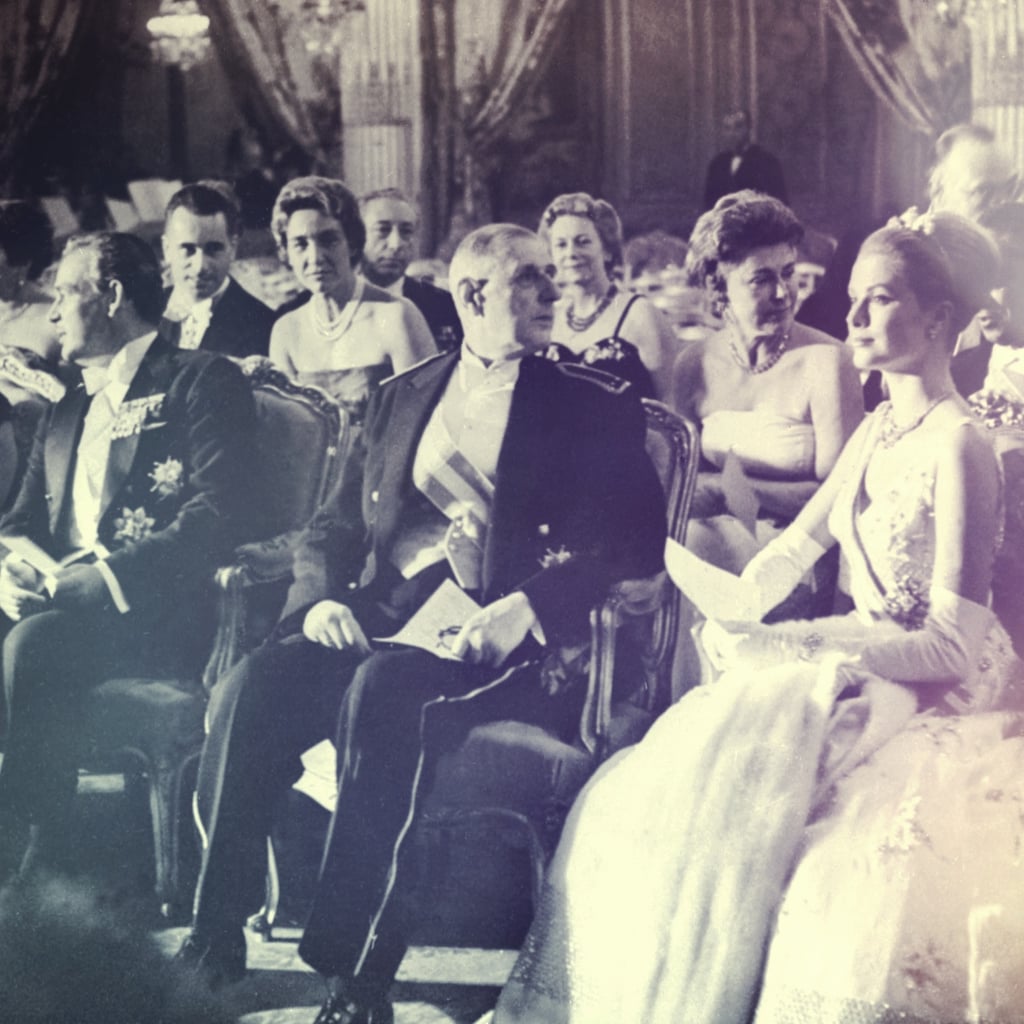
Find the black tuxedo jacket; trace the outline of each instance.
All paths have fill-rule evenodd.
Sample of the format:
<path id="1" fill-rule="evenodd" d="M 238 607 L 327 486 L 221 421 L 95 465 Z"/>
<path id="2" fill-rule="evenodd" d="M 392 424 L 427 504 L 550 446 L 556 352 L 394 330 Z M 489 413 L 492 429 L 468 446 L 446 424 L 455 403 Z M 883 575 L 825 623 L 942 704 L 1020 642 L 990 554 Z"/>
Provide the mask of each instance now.
<path id="1" fill-rule="evenodd" d="M 215 303 L 209 325 L 200 343 L 200 350 L 219 353 L 236 358 L 268 354 L 271 329 L 275 320 L 275 313 L 230 277 L 227 289 Z M 160 326 L 162 334 L 174 344 L 178 344 L 181 332 L 181 323 L 163 319 Z"/>
<path id="2" fill-rule="evenodd" d="M 753 189 L 776 197 L 784 203 L 788 202 L 781 164 L 775 156 L 756 144 L 751 144 L 744 154 L 735 175 L 730 171 L 734 153 L 727 151 L 717 154 L 710 162 L 705 183 L 704 210 L 711 209 L 722 196 L 744 189 Z"/>
<path id="3" fill-rule="evenodd" d="M 460 347 L 463 337 L 463 330 L 451 295 L 443 289 L 415 278 L 406 276 L 403 280 L 403 296 L 413 302 L 424 316 L 433 335 L 440 351 L 450 351 Z"/>
<path id="4" fill-rule="evenodd" d="M 983 387 L 987 372 L 993 346 L 991 342 L 981 341 L 979 344 L 954 356 L 951 362 L 951 375 L 958 393 L 964 397 L 969 396 Z"/>
<path id="5" fill-rule="evenodd" d="M 102 498 L 99 540 L 110 552 L 108 563 L 133 609 L 193 595 L 209 581 L 212 570 L 258 528 L 257 463 L 253 444 L 257 420 L 250 387 L 239 369 L 228 360 L 208 353 L 181 351 L 158 334 L 141 363 L 115 419 Z M 67 540 L 75 457 L 89 399 L 80 383 L 47 411 L 37 432 L 24 481 L 13 506 L 0 523 L 0 534 L 28 536 L 57 559 L 69 553 Z"/>
<path id="6" fill-rule="evenodd" d="M 652 574 L 662 567 L 666 525 L 664 495 L 645 449 L 645 417 L 639 400 L 629 384 L 590 368 L 529 357 L 523 360 L 499 457 L 490 522 L 485 541 L 481 598 L 485 604 L 517 589 L 527 594 L 550 644 L 579 643 L 588 636 L 589 610 L 602 600 L 613 581 Z M 446 352 L 383 383 L 374 396 L 360 442 L 361 450 L 350 456 L 340 482 L 310 526 L 295 559 L 295 578 L 282 619 L 297 628 L 309 607 L 321 599 L 350 600 L 354 590 L 369 587 L 388 558 L 408 510 L 422 500 L 412 481 L 412 465 L 420 438 L 458 360 L 458 354 Z"/>

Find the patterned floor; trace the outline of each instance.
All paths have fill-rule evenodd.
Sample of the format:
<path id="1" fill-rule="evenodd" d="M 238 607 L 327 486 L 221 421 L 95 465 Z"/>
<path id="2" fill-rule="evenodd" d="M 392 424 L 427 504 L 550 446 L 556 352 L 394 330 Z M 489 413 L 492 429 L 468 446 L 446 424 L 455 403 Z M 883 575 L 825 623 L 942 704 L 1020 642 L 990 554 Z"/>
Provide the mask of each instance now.
<path id="1" fill-rule="evenodd" d="M 414 947 L 403 962 L 393 994 L 396 1024 L 472 1024 L 494 1005 L 497 995 L 512 966 L 515 954 L 508 951 L 445 947 Z M 249 935 L 249 976 L 228 992 L 232 1007 L 240 1016 L 240 1024 L 311 1024 L 326 992 L 321 981 L 297 956 L 298 929 L 281 929 L 272 942 L 262 942 L 258 937 Z M 156 932 L 157 940 L 172 955 L 186 932 L 183 927 Z"/>

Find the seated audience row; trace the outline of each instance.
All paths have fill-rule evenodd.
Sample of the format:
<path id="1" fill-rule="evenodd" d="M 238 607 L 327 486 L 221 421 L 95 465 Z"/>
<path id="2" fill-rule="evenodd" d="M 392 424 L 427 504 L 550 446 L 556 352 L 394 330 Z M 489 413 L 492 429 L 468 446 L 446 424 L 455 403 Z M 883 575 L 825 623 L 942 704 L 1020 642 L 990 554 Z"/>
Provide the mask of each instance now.
<path id="1" fill-rule="evenodd" d="M 988 605 L 999 530 L 999 471 L 991 444 L 952 387 L 952 344 L 997 283 L 997 256 L 987 235 L 956 215 L 936 213 L 871 234 L 852 269 L 849 348 L 795 321 L 798 220 L 781 201 L 750 191 L 723 197 L 696 225 L 686 258 L 691 286 L 706 289 L 721 329 L 683 349 L 655 306 L 613 284 L 622 260 L 622 227 L 610 205 L 580 192 L 556 198 L 535 233 L 507 224 L 477 229 L 458 246 L 449 274 L 461 347 L 438 354 L 438 331 L 403 294 L 416 211 L 390 189 L 358 201 L 339 180 L 305 177 L 287 184 L 274 205 L 275 240 L 308 294 L 275 317 L 230 279 L 238 209 L 216 183 L 188 185 L 169 204 L 164 243 L 173 289 L 162 295 L 157 258 L 142 241 L 115 232 L 72 239 L 59 263 L 49 320 L 69 370 L 66 389 L 45 412 L 13 507 L 0 524 L 13 549 L 0 568 L 0 607 L 11 621 L 2 659 L 10 725 L 0 775 L 0 874 L 32 871 L 51 860 L 75 786 L 77 713 L 88 690 L 112 674 L 198 664 L 210 639 L 209 569 L 261 530 L 254 402 L 240 369 L 220 354 L 270 354 L 289 374 L 332 392 L 363 428 L 335 486 L 296 550 L 292 588 L 274 633 L 214 687 L 196 793 L 205 847 L 192 929 L 178 957 L 214 985 L 245 973 L 244 921 L 263 901 L 266 843 L 277 803 L 301 772 L 300 753 L 326 737 L 338 747 L 338 794 L 300 955 L 330 982 L 317 1024 L 379 1024 L 394 1019 L 387 994 L 406 948 L 401 895 L 408 835 L 436 758 L 479 722 L 502 717 L 543 723 L 571 736 L 586 692 L 581 678 L 554 692 L 542 685 L 546 658 L 589 637 L 589 611 L 616 581 L 668 571 L 705 616 L 704 648 L 724 678 L 679 701 L 635 751 L 615 761 L 579 801 L 552 870 L 548 897 L 497 1012 L 499 1021 L 593 1019 L 747 1020 L 780 1021 L 802 1000 L 836 1021 L 854 1004 L 965 1020 L 967 994 L 994 1020 L 1009 1015 L 1008 981 L 1024 962 L 1008 896 L 1021 826 L 938 738 L 951 733 L 1005 793 L 1015 794 L 1024 750 L 1007 725 L 1019 706 L 1019 663 Z M 644 448 L 642 395 L 666 397 L 700 426 L 703 464 L 688 552 L 665 546 L 665 499 Z M 758 626 L 836 540 L 846 556 L 855 615 L 802 625 Z M 454 595 L 477 609 L 460 617 L 450 656 L 386 642 L 427 603 Z M 903 800 L 927 811 L 928 843 L 906 845 L 900 866 L 863 873 L 861 850 L 882 843 Z M 0 246 L 11 275 L 0 275 L 0 329 L 32 311 L 31 262 L 5 243 L 0 215 Z M 972 977 L 978 892 L 997 910 L 1003 954 L 980 982 Z M 905 967 L 921 948 L 942 950 L 928 998 L 906 993 Z M 950 797 L 998 841 L 976 851 L 940 815 Z M 862 425 L 858 372 L 880 371 L 892 399 Z M 955 939 L 930 907 L 938 884 L 962 933 Z M 741 575 L 710 589 L 704 559 Z M 693 686 L 692 666 L 680 666 L 679 693 Z M 946 866 L 967 860 L 978 868 L 955 878 Z"/>

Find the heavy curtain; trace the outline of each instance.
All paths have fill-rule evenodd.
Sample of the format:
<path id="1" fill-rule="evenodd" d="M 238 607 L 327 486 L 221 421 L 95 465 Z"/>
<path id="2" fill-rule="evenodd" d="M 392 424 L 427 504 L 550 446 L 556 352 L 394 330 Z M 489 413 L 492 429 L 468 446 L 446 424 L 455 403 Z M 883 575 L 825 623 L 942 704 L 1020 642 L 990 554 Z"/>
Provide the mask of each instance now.
<path id="1" fill-rule="evenodd" d="M 970 118 L 971 108 L 968 30 L 959 20 L 943 17 L 938 5 L 925 0 L 828 0 L 828 10 L 834 24 L 864 76 L 883 103 L 905 123 L 919 133 L 935 136 L 951 125 Z"/>
<path id="2" fill-rule="evenodd" d="M 0 184 L 8 179 L 15 156 L 29 129 L 54 91 L 80 36 L 80 28 L 86 21 L 94 5 L 94 0 L 3 0 L 0 4 Z"/>
<path id="3" fill-rule="evenodd" d="M 456 203 L 459 232 L 492 218 L 486 180 L 502 144 L 508 141 L 530 90 L 550 60 L 567 13 L 576 0 L 445 0 L 420 7 L 428 19 L 423 36 L 426 82 L 436 111 L 445 107 L 456 112 L 450 121 L 442 115 L 437 125 L 452 134 L 452 144 L 437 147 L 436 160 L 456 165 L 461 187 Z M 435 213 L 439 227 L 449 220 L 448 204 L 442 199 Z"/>
<path id="4" fill-rule="evenodd" d="M 301 147 L 319 167 L 337 172 L 340 153 L 340 103 L 336 70 L 331 60 L 306 50 L 296 20 L 279 11 L 279 7 L 264 0 L 205 0 L 204 7 L 212 20 L 212 33 L 218 52 L 234 88 L 239 107 L 278 142 L 293 143 Z"/>

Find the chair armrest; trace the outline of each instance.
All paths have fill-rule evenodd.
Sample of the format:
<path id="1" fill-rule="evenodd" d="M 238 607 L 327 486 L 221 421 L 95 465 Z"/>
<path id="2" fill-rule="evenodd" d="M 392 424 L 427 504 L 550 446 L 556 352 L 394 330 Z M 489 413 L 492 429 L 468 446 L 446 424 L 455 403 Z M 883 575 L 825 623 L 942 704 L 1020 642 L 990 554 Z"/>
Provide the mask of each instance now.
<path id="1" fill-rule="evenodd" d="M 662 571 L 648 578 L 623 581 L 614 585 L 604 603 L 591 611 L 591 656 L 587 691 L 581 721 L 581 738 L 586 748 L 602 761 L 608 754 L 607 743 L 611 708 L 618 629 L 626 619 L 651 615 L 661 608 L 671 587 L 666 573 Z"/>
<path id="2" fill-rule="evenodd" d="M 203 685 L 208 693 L 216 683 L 240 658 L 249 645 L 250 596 L 254 588 L 291 579 L 293 554 L 301 530 L 294 530 L 269 539 L 238 546 L 233 563 L 217 569 L 213 578 L 217 594 L 217 626 L 212 652 L 203 672 Z"/>

